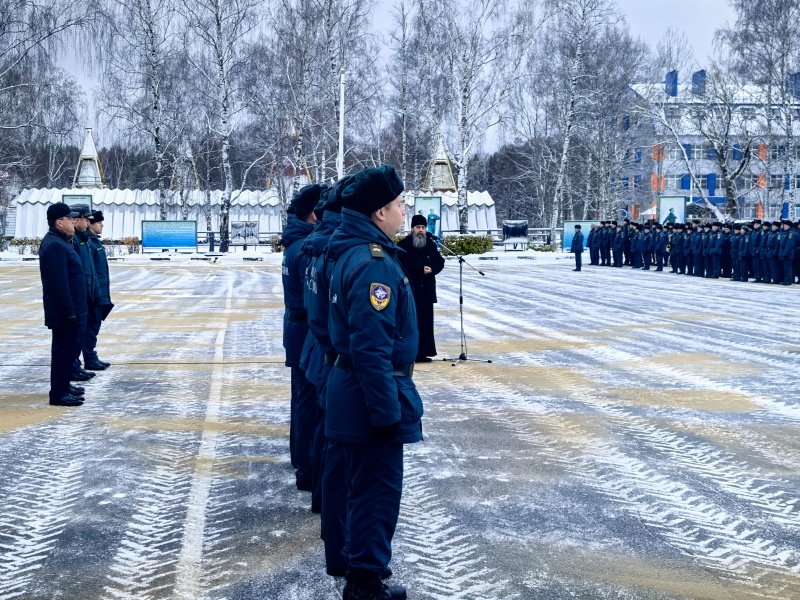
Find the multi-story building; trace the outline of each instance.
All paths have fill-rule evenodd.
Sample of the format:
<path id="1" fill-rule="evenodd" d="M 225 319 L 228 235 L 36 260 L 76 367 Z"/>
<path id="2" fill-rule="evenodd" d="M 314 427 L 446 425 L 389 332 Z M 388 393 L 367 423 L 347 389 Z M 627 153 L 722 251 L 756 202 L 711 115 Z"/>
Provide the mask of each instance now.
<path id="1" fill-rule="evenodd" d="M 637 84 L 632 86 L 639 119 L 646 123 L 653 139 L 647 151 L 637 148 L 631 151 L 644 154 L 640 165 L 650 169 L 649 180 L 641 183 L 651 192 L 636 194 L 641 210 L 651 208 L 640 204 L 649 202 L 654 207 L 659 196 L 683 196 L 686 200 L 689 214 L 714 206 L 723 216 L 741 219 L 791 217 L 800 216 L 800 74 L 791 75 L 782 89 L 769 89 L 765 86 L 745 85 L 711 80 L 705 71 L 694 72 L 691 83 L 679 84 L 677 71 L 667 73 L 664 84 Z"/>

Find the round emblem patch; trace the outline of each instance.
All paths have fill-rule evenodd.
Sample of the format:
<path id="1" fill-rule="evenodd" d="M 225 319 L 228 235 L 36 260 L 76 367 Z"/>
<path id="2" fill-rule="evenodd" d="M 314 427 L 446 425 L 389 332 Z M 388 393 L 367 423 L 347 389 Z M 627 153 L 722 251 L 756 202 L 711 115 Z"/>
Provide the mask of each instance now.
<path id="1" fill-rule="evenodd" d="M 391 289 L 384 284 L 376 283 L 372 283 L 370 289 L 370 301 L 374 309 L 381 312 L 389 303 L 391 294 Z"/>

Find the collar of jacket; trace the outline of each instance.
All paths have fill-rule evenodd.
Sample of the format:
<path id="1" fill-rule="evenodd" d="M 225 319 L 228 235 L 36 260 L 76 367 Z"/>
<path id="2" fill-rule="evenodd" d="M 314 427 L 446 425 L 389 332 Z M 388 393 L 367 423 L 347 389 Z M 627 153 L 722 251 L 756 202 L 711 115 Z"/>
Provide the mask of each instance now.
<path id="1" fill-rule="evenodd" d="M 74 237 L 81 243 L 86 243 L 88 240 L 88 232 L 82 232 L 76 229 L 75 232 Z"/>
<path id="2" fill-rule="evenodd" d="M 361 238 L 368 243 L 376 243 L 393 252 L 400 250 L 389 237 L 384 234 L 371 218 L 367 216 L 352 210 L 343 208 L 341 215 L 341 229 L 351 236 Z"/>
<path id="3" fill-rule="evenodd" d="M 68 236 L 64 233 L 58 230 L 53 226 L 52 226 L 50 227 L 49 228 L 49 233 L 56 235 L 67 242 L 72 242 L 73 236 Z"/>
<path id="4" fill-rule="evenodd" d="M 296 215 L 289 215 L 286 226 L 283 232 L 281 240 L 281 245 L 285 248 L 287 248 L 297 241 L 306 238 L 314 229 L 314 225 L 298 218 Z"/>

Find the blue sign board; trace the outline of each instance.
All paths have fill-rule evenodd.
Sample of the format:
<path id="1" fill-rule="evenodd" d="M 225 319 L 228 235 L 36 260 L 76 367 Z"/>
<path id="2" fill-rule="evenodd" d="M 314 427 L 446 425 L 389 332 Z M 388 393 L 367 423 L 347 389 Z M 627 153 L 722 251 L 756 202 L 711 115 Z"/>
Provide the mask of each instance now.
<path id="1" fill-rule="evenodd" d="M 181 220 L 177 221 L 142 221 L 142 249 L 153 248 L 192 248 L 196 250 L 197 244 L 197 228 L 196 221 L 188 221 Z"/>

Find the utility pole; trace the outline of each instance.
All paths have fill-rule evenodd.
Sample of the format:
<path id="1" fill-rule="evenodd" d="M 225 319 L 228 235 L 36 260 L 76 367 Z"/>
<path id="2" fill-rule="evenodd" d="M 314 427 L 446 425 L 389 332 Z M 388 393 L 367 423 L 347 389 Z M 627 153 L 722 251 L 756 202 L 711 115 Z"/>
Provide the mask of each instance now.
<path id="1" fill-rule="evenodd" d="M 340 72 L 339 85 L 339 131 L 338 144 L 337 167 L 337 173 L 338 179 L 342 179 L 344 176 L 344 107 L 345 85 L 345 71 L 343 67 Z"/>

